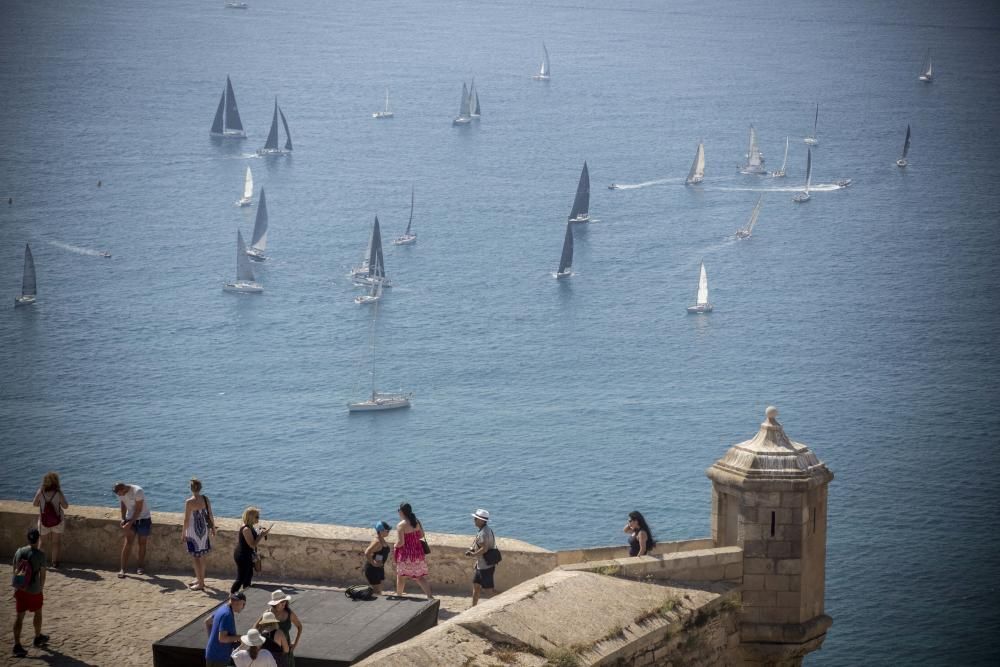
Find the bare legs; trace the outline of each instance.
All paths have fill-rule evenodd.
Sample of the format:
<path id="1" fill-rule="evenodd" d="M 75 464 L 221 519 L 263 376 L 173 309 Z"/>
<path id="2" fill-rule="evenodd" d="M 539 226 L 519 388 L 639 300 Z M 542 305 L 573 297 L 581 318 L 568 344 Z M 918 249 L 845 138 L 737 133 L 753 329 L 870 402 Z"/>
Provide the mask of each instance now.
<path id="1" fill-rule="evenodd" d="M 133 542 L 137 537 L 134 531 L 130 528 L 123 528 L 125 534 L 120 557 L 120 574 L 123 574 L 126 570 L 132 547 Z M 143 569 L 145 560 L 148 536 L 138 536 L 138 569 Z"/>
<path id="2" fill-rule="evenodd" d="M 411 579 L 416 582 L 419 587 L 429 600 L 434 599 L 430 586 L 425 577 Z M 396 595 L 401 596 L 405 595 L 405 583 L 412 578 L 402 576 L 397 574 L 396 579 Z"/>
<path id="3" fill-rule="evenodd" d="M 206 563 L 204 557 L 192 557 L 196 581 L 192 585 L 188 586 L 193 590 L 203 590 L 205 586 Z"/>
<path id="4" fill-rule="evenodd" d="M 53 567 L 58 567 L 59 562 L 61 534 L 53 531 L 42 537 L 43 549 Z"/>
<path id="5" fill-rule="evenodd" d="M 21 612 L 16 615 L 13 627 L 14 643 L 16 647 L 21 644 L 20 640 L 25 612 Z M 36 638 L 42 634 L 42 609 L 33 613 L 33 625 Z"/>

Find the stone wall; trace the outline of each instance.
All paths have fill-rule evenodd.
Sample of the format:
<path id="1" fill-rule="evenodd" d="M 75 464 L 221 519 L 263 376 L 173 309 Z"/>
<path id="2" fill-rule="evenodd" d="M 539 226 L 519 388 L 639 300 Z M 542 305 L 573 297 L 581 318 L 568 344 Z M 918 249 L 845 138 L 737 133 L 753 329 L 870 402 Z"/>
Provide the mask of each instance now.
<path id="1" fill-rule="evenodd" d="M 738 547 L 718 547 L 636 557 L 629 557 L 562 565 L 561 569 L 576 571 L 588 571 L 612 576 L 645 581 L 706 582 L 719 582 L 740 583 L 743 577 L 743 550 Z"/>

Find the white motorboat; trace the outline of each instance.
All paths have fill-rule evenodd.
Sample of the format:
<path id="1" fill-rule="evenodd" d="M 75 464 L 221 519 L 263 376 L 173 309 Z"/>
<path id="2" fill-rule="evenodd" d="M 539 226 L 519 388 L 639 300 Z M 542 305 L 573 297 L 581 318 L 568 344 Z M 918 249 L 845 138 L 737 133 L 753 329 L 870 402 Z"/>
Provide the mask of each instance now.
<path id="1" fill-rule="evenodd" d="M 802 203 L 809 201 L 811 197 L 810 193 L 811 175 L 812 166 L 811 161 L 811 148 L 807 150 L 807 161 L 806 178 L 804 191 L 800 192 L 793 196 L 793 202 Z"/>
<path id="2" fill-rule="evenodd" d="M 901 157 L 896 162 L 897 167 L 904 168 L 908 165 L 907 158 L 911 140 L 911 129 L 908 123 Z"/>
<path id="3" fill-rule="evenodd" d="M 564 242 L 557 272 L 553 274 L 554 278 L 559 279 L 572 276 L 572 269 L 574 246 L 574 240 L 571 222 L 567 223 L 564 238 Z"/>
<path id="4" fill-rule="evenodd" d="M 852 178 L 843 178 L 836 181 L 836 185 L 840 188 L 846 188 L 852 184 Z"/>
<path id="5" fill-rule="evenodd" d="M 267 209 L 265 192 L 262 186 L 257 210 L 250 248 L 247 251 L 247 256 L 252 260 L 258 262 L 265 261 L 267 258 L 265 254 L 267 242 L 269 218 Z"/>
<path id="6" fill-rule="evenodd" d="M 705 159 L 703 142 L 699 142 L 698 146 L 696 150 L 696 155 L 693 162 L 686 180 L 686 184 L 696 184 L 701 183 L 704 179 Z"/>
<path id="7" fill-rule="evenodd" d="M 547 81 L 551 79 L 549 56 L 546 46 L 543 41 L 543 57 L 539 72 L 531 78 L 535 80 Z"/>
<path id="8" fill-rule="evenodd" d="M 411 407 L 412 393 L 393 393 L 377 392 L 376 387 L 376 358 L 375 351 L 376 327 L 378 304 L 376 300 L 374 307 L 370 329 L 371 369 L 371 394 L 366 400 L 348 403 L 348 412 L 383 411 Z"/>
<path id="9" fill-rule="evenodd" d="M 22 285 L 20 295 L 14 298 L 14 303 L 15 307 L 32 305 L 36 302 L 37 290 L 35 266 L 29 244 L 25 246 L 22 281 Z"/>
<path id="10" fill-rule="evenodd" d="M 696 300 L 696 304 L 687 308 L 688 314 L 702 314 L 711 312 L 714 308 L 708 299 L 708 281 L 704 261 L 701 261 L 699 283 Z"/>
<path id="11" fill-rule="evenodd" d="M 100 253 L 100 256 L 104 258 L 111 258 L 112 256 L 111 252 L 106 250 Z"/>
<path id="12" fill-rule="evenodd" d="M 467 124 L 471 123 L 472 118 L 471 101 L 468 87 L 463 81 L 462 95 L 459 115 L 453 119 L 453 126 L 467 125 Z"/>
<path id="13" fill-rule="evenodd" d="M 581 173 L 572 209 L 569 215 L 568 222 L 575 223 L 590 222 L 589 212 L 590 184 L 588 165 L 585 160 Z"/>
<path id="14" fill-rule="evenodd" d="M 746 225 L 739 229 L 735 235 L 737 239 L 746 239 L 751 238 L 753 228 L 758 220 L 762 205 L 762 194 L 755 205 L 749 220 Z"/>
<path id="15" fill-rule="evenodd" d="M 241 207 L 251 206 L 252 202 L 253 188 L 253 178 L 250 166 L 248 165 L 246 169 L 245 176 L 243 194 L 240 200 L 238 200 L 237 205 Z"/>
<path id="16" fill-rule="evenodd" d="M 279 155 L 287 155 L 291 153 L 293 149 L 292 142 L 287 122 L 282 110 L 278 106 L 276 97 L 275 96 L 274 110 L 270 129 L 264 148 L 258 149 L 257 154 L 262 156 Z M 286 141 L 283 147 L 279 147 L 279 139 L 278 120 L 279 114 L 285 133 Z"/>
<path id="17" fill-rule="evenodd" d="M 813 131 L 811 135 L 804 138 L 804 143 L 810 146 L 816 146 L 820 144 L 817 137 L 818 113 L 818 104 L 817 102 L 815 111 Z"/>
<path id="18" fill-rule="evenodd" d="M 928 50 L 924 66 L 921 73 L 918 78 L 921 82 L 929 83 L 933 81 L 933 69 L 931 59 L 931 53 L 929 48 Z"/>
<path id="19" fill-rule="evenodd" d="M 619 189 L 619 186 L 617 184 L 613 183 L 611 183 L 608 187 L 609 190 L 615 190 Z"/>
<path id="20" fill-rule="evenodd" d="M 373 113 L 372 117 L 376 119 L 387 119 L 395 117 L 393 113 L 390 109 L 389 102 L 389 91 L 387 87 L 386 89 L 385 102 L 384 109 Z"/>
<path id="21" fill-rule="evenodd" d="M 227 82 L 220 99 L 210 132 L 210 136 L 227 139 L 246 139 L 246 134 L 243 128 L 230 78 L 227 74 Z"/>
<path id="22" fill-rule="evenodd" d="M 408 223 L 403 235 L 391 241 L 395 245 L 410 245 L 415 243 L 417 239 L 417 235 L 411 231 L 413 216 L 414 195 L 412 186 L 411 189 L 411 209 Z"/>
<path id="23" fill-rule="evenodd" d="M 785 177 L 789 145 L 789 139 L 786 135 L 786 143 L 782 165 L 778 171 L 773 172 L 769 173 L 772 178 L 780 178 Z"/>
<path id="24" fill-rule="evenodd" d="M 765 163 L 764 157 L 759 149 L 757 137 L 755 129 L 751 123 L 749 134 L 749 143 L 746 155 L 746 163 L 739 168 L 739 173 L 747 175 L 765 175 L 768 173 L 764 165 Z"/>
<path id="25" fill-rule="evenodd" d="M 240 231 L 238 229 L 237 240 L 237 276 L 235 281 L 223 284 L 223 291 L 238 293 L 259 294 L 263 292 L 263 287 L 256 281 L 251 263 L 247 255 L 247 250 L 244 240 Z"/>

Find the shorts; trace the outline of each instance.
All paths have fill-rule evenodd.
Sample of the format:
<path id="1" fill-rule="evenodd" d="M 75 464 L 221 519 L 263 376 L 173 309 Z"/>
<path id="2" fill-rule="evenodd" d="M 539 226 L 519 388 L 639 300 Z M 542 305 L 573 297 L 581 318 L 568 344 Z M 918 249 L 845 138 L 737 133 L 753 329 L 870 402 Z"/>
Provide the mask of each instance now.
<path id="1" fill-rule="evenodd" d="M 151 534 L 152 522 L 151 518 L 147 518 L 145 519 L 139 519 L 135 521 L 132 526 L 132 529 L 135 534 L 140 537 L 147 537 Z"/>
<path id="2" fill-rule="evenodd" d="M 42 525 L 41 519 L 39 519 L 37 528 L 41 536 L 51 533 L 58 534 L 63 534 L 65 527 L 65 519 L 60 520 L 60 522 L 54 526 L 46 527 Z"/>
<path id="3" fill-rule="evenodd" d="M 366 564 L 364 568 L 364 574 L 368 583 L 373 586 L 380 584 L 385 580 L 385 567 L 376 567 Z"/>
<path id="4" fill-rule="evenodd" d="M 494 581 L 495 566 L 487 569 L 480 569 L 476 568 L 473 579 L 473 584 L 479 584 L 481 588 L 490 590 L 495 588 Z"/>
<path id="5" fill-rule="evenodd" d="M 15 590 L 14 594 L 16 605 L 16 613 L 21 614 L 27 612 L 36 612 L 42 609 L 43 603 L 43 593 L 30 593 L 24 590 Z"/>

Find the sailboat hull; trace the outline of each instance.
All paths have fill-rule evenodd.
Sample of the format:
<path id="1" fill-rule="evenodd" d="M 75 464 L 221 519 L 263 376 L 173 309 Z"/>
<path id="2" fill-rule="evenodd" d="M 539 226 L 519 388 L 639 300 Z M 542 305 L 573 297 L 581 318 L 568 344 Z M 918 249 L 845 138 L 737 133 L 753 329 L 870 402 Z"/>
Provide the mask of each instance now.
<path id="1" fill-rule="evenodd" d="M 365 401 L 348 403 L 348 412 L 384 411 L 411 407 L 410 395 L 401 395 L 377 394 L 370 399 Z"/>
<path id="2" fill-rule="evenodd" d="M 452 122 L 453 126 L 458 126 L 467 125 L 471 123 L 471 117 L 464 117 L 460 116 L 455 118 Z"/>
<path id="3" fill-rule="evenodd" d="M 24 295 L 19 297 L 15 297 L 14 302 L 15 307 L 18 307 L 32 305 L 36 302 L 36 297 L 33 295 Z"/>
<path id="4" fill-rule="evenodd" d="M 409 235 L 404 235 L 393 240 L 392 243 L 395 245 L 411 245 L 415 243 L 417 239 L 416 234 L 411 234 Z"/>
<path id="5" fill-rule="evenodd" d="M 352 281 L 355 286 L 364 287 L 370 287 L 377 283 L 381 284 L 383 288 L 391 288 L 393 283 L 387 278 L 375 279 L 365 276 L 356 276 L 352 276 Z"/>
<path id="6" fill-rule="evenodd" d="M 928 75 L 922 75 L 917 78 L 921 81 L 928 83 L 932 82 L 932 76 Z"/>
<path id="7" fill-rule="evenodd" d="M 253 202 L 252 198 L 242 198 L 236 203 L 240 207 L 246 207 L 251 206 Z"/>
<path id="8" fill-rule="evenodd" d="M 762 166 L 746 166 L 739 168 L 739 173 L 745 175 L 767 175 L 768 173 L 766 169 Z"/>
<path id="9" fill-rule="evenodd" d="M 690 185 L 699 184 L 703 182 L 703 177 L 697 176 L 690 178 L 686 180 L 686 184 Z"/>
<path id="10" fill-rule="evenodd" d="M 589 214 L 582 214 L 584 215 L 579 215 L 575 217 L 568 220 L 569 223 L 585 223 L 590 221 Z"/>
<path id="11" fill-rule="evenodd" d="M 381 111 L 379 112 L 374 112 L 372 115 L 373 118 L 378 119 L 388 119 L 394 117 L 394 113 L 390 111 Z"/>
<path id="12" fill-rule="evenodd" d="M 816 146 L 819 145 L 819 141 L 816 138 L 812 137 L 807 137 L 803 140 L 806 145 L 812 146 Z"/>
<path id="13" fill-rule="evenodd" d="M 553 273 L 553 277 L 558 280 L 558 279 L 567 278 L 573 275 L 571 270 L 567 269 L 566 271 Z"/>
<path id="14" fill-rule="evenodd" d="M 690 314 L 703 314 L 707 313 L 712 312 L 713 308 L 712 304 L 697 304 L 699 305 L 689 306 L 686 311 Z"/>
<path id="15" fill-rule="evenodd" d="M 811 199 L 811 195 L 803 192 L 793 196 L 792 200 L 797 203 L 803 203 L 808 201 Z"/>
<path id="16" fill-rule="evenodd" d="M 243 139 L 247 138 L 245 131 L 239 130 L 225 130 L 221 133 L 215 132 L 210 132 L 210 136 L 218 138 L 229 139 Z"/>
<path id="17" fill-rule="evenodd" d="M 261 148 L 256 151 L 257 154 L 261 156 L 275 156 L 290 155 L 292 151 L 287 149 L 281 148 L 275 148 L 271 149 L 267 148 Z"/>
<path id="18" fill-rule="evenodd" d="M 236 282 L 224 284 L 223 291 L 235 293 L 260 294 L 264 291 L 262 286 L 259 283 L 246 281 L 236 281 Z"/>
<path id="19" fill-rule="evenodd" d="M 907 160 L 903 159 L 899 159 L 895 163 L 897 167 L 901 168 L 905 168 L 908 164 Z"/>
<path id="20" fill-rule="evenodd" d="M 267 256 L 261 251 L 254 248 L 249 248 L 246 253 L 249 258 L 253 261 L 258 262 L 262 262 L 267 260 Z"/>

